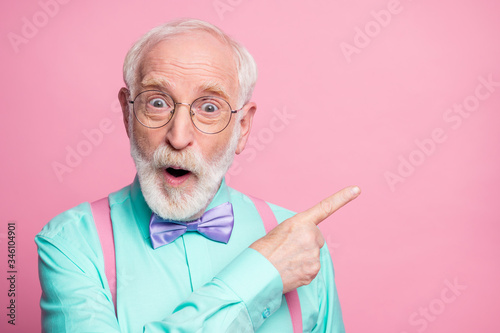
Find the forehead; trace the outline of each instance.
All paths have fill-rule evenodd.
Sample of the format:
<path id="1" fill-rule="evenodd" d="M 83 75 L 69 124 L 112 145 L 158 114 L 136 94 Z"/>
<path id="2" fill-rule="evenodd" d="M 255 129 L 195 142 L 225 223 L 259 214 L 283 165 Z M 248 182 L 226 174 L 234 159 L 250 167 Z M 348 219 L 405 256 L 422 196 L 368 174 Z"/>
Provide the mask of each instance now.
<path id="1" fill-rule="evenodd" d="M 174 91 L 178 89 L 203 90 L 209 87 L 216 87 L 230 95 L 234 95 L 238 88 L 237 70 L 232 50 L 228 45 L 209 33 L 202 31 L 195 31 L 174 36 L 155 45 L 146 53 L 140 66 L 139 83 L 144 87 L 153 84 Z"/>

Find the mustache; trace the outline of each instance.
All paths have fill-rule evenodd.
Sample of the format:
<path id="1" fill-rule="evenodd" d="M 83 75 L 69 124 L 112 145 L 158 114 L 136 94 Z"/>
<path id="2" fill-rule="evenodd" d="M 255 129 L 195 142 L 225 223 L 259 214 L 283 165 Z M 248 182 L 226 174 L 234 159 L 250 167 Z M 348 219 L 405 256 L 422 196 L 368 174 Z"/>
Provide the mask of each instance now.
<path id="1" fill-rule="evenodd" d="M 165 145 L 157 148 L 154 153 L 152 159 L 152 165 L 156 168 L 161 168 L 174 167 L 184 169 L 196 174 L 199 174 L 203 172 L 203 166 L 207 164 L 200 152 L 193 149 L 184 149 L 181 151 L 177 151 L 169 146 Z"/>

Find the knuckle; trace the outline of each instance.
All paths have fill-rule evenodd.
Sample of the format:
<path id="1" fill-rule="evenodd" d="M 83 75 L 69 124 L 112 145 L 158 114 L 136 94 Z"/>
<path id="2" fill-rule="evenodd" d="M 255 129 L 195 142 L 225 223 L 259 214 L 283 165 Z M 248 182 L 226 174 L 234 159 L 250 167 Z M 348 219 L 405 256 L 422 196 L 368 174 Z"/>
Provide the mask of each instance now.
<path id="1" fill-rule="evenodd" d="M 320 202 L 320 206 L 321 210 L 325 217 L 333 213 L 334 209 L 334 206 L 332 201 L 330 200 L 324 200 Z"/>
<path id="2" fill-rule="evenodd" d="M 307 281 L 308 284 L 313 278 L 314 278 L 315 274 L 311 267 L 308 267 L 303 273 L 302 277 L 303 281 Z"/>
<path id="3" fill-rule="evenodd" d="M 318 248 L 315 248 L 314 254 L 314 258 L 315 262 L 319 264 L 320 260 L 320 250 L 322 249 Z"/>
<path id="4" fill-rule="evenodd" d="M 312 281 L 316 276 L 320 270 L 321 266 L 318 260 L 312 260 L 307 263 L 306 267 L 304 267 L 303 275 L 303 279 L 308 283 Z"/>
<path id="5" fill-rule="evenodd" d="M 308 244 L 312 244 L 316 243 L 316 235 L 314 233 L 310 232 L 304 232 L 301 237 L 304 243 Z"/>
<path id="6" fill-rule="evenodd" d="M 306 285 L 310 283 L 310 281 L 309 281 L 305 278 L 303 278 L 299 280 L 299 285 L 301 286 Z"/>
<path id="7" fill-rule="evenodd" d="M 307 285 L 315 278 L 316 274 L 311 273 L 306 275 L 305 275 L 302 281 L 303 283 L 301 284 L 306 285 Z"/>
<path id="8" fill-rule="evenodd" d="M 301 227 L 301 223 L 293 222 L 295 223 L 288 223 L 290 224 L 286 226 L 289 228 L 287 229 L 291 231 L 295 231 L 297 230 Z"/>
<path id="9" fill-rule="evenodd" d="M 316 276 L 319 271 L 321 267 L 321 265 L 319 261 L 317 261 L 312 265 L 313 273 L 314 271 L 314 275 L 313 279 Z"/>
<path id="10" fill-rule="evenodd" d="M 318 251 L 324 246 L 325 242 L 324 238 L 322 236 L 318 238 L 317 239 L 317 243 L 319 247 Z"/>

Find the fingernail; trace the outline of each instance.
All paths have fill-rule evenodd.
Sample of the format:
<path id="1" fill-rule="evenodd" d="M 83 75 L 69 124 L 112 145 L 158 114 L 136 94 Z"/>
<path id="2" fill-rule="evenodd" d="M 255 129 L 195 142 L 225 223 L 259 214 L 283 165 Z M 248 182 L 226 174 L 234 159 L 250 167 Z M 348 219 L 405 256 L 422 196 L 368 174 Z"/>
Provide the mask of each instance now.
<path id="1" fill-rule="evenodd" d="M 355 186 L 352 188 L 351 189 L 352 194 L 356 196 L 360 194 L 361 191 L 359 187 L 357 186 Z"/>

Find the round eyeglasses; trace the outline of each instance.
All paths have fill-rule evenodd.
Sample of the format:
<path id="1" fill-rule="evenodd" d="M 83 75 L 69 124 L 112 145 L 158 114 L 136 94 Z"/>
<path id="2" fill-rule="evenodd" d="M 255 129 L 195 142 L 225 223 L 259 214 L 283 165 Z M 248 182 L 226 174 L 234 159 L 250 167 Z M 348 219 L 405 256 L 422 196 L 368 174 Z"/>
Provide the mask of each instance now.
<path id="1" fill-rule="evenodd" d="M 185 105 L 190 107 L 190 113 L 191 119 L 195 127 L 200 131 L 207 134 L 216 134 L 224 130 L 230 122 L 232 114 L 240 110 L 232 110 L 230 104 L 225 100 L 219 97 L 213 96 L 206 96 L 195 99 L 191 104 L 185 103 L 175 103 L 172 97 L 161 91 L 155 90 L 147 90 L 138 94 L 133 101 L 129 101 L 133 106 L 133 112 L 136 119 L 145 127 L 154 129 L 164 127 L 173 117 L 177 105 Z"/>

